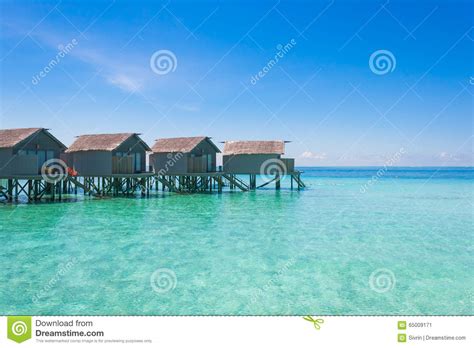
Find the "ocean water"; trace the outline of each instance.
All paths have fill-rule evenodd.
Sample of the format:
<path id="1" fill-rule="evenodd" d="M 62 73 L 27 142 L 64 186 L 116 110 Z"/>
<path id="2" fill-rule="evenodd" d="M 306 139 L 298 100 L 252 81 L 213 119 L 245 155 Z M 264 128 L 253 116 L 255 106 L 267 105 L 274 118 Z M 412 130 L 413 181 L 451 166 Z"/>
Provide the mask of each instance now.
<path id="1" fill-rule="evenodd" d="M 288 190 L 288 179 L 279 192 L 270 186 L 256 192 L 186 195 L 160 193 L 148 198 L 80 198 L 62 203 L 22 204 L 0 204 L 0 314 L 63 315 L 299 315 L 310 314 L 333 315 L 391 314 L 420 315 L 473 315 L 474 267 L 473 251 L 474 239 L 473 218 L 474 168 L 393 168 L 387 171 L 376 168 L 302 168 L 307 189 L 300 191 Z"/>

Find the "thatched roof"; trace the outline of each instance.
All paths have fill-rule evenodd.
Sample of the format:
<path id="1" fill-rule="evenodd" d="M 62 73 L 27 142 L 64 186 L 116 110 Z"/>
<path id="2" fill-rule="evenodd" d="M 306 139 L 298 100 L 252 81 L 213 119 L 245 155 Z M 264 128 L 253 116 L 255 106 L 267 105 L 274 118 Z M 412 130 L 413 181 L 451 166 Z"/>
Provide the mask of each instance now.
<path id="1" fill-rule="evenodd" d="M 43 132 L 57 143 L 60 148 L 65 149 L 67 147 L 44 128 L 19 128 L 17 129 L 0 129 L 0 148 L 9 148 L 14 147 L 25 141 L 29 138 L 33 139 L 33 136 L 41 132 Z"/>
<path id="2" fill-rule="evenodd" d="M 175 153 L 179 152 L 184 153 L 188 153 L 198 146 L 201 142 L 205 141 L 209 142 L 210 145 L 214 147 L 217 152 L 220 152 L 219 148 L 211 141 L 209 137 L 203 136 L 196 137 L 189 137 L 167 138 L 157 139 L 155 143 L 152 148 L 153 153 Z"/>
<path id="3" fill-rule="evenodd" d="M 224 155 L 230 155 L 253 154 L 283 154 L 285 149 L 285 141 L 226 141 L 224 145 Z"/>
<path id="4" fill-rule="evenodd" d="M 141 143 L 145 148 L 147 152 L 151 150 L 147 144 L 140 138 L 138 133 L 117 133 L 115 134 L 98 134 L 84 135 L 78 136 L 74 142 L 66 151 L 67 153 L 85 151 L 112 151 L 114 150 L 131 137 L 135 136 L 137 139 L 137 143 Z"/>

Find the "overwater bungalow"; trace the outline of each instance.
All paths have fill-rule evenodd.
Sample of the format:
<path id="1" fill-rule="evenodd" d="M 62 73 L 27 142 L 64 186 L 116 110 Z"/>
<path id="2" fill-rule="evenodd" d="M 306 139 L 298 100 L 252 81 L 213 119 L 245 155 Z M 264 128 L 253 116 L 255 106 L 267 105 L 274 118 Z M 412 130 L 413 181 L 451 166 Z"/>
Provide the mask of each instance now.
<path id="1" fill-rule="evenodd" d="M 60 201 L 63 194 L 78 193 L 81 189 L 84 194 L 101 196 L 110 195 L 114 196 L 135 194 L 138 190 L 142 196 L 147 196 L 161 184 L 163 191 L 192 193 L 203 192 L 213 192 L 222 193 L 224 187 L 234 190 L 248 191 L 267 186 L 274 181 L 276 190 L 280 189 L 280 183 L 286 176 L 290 177 L 290 189 L 296 183 L 298 189 L 306 187 L 300 177 L 301 172 L 295 171 L 293 158 L 281 158 L 285 151 L 285 141 L 226 141 L 224 147 L 223 170 L 217 170 L 216 159 L 219 148 L 207 136 L 158 139 L 151 149 L 136 133 L 100 134 L 80 135 L 68 149 L 44 128 L 0 130 L 0 199 L 11 201 L 24 197 L 29 201 L 36 201 L 46 198 L 54 201 L 57 197 Z M 57 176 L 52 165 L 46 179 L 42 169 L 48 160 L 55 160 L 56 165 L 61 160 L 67 163 L 67 175 Z M 263 180 L 257 187 L 257 177 L 261 173 Z M 147 164 L 147 152 L 150 153 L 149 161 L 153 170 Z M 244 178 L 245 174 L 249 176 L 249 183 Z"/>
<path id="2" fill-rule="evenodd" d="M 56 138 L 46 128 L 22 128 L 18 129 L 0 129 L 0 177 L 6 178 L 14 176 L 35 176 L 41 174 L 41 169 L 44 163 L 50 160 L 58 159 L 67 147 Z"/>
<path id="3" fill-rule="evenodd" d="M 95 134 L 78 136 L 74 142 L 66 151 L 66 162 L 81 176 L 107 176 L 119 174 L 139 174 L 147 171 L 146 166 L 146 152 L 151 150 L 147 144 L 141 139 L 138 133 L 118 133 L 116 134 Z"/>
<path id="4" fill-rule="evenodd" d="M 155 173 L 162 175 L 169 175 L 199 173 L 210 173 L 216 171 L 216 154 L 221 152 L 217 146 L 212 142 L 210 137 L 202 136 L 197 137 L 189 137 L 169 138 L 157 139 L 152 148 L 152 153 L 150 156 L 150 162 L 153 167 Z"/>
<path id="5" fill-rule="evenodd" d="M 232 174 L 262 174 L 266 169 L 267 164 L 279 164 L 283 171 L 290 173 L 294 171 L 294 159 L 290 158 L 281 158 L 285 151 L 285 141 L 224 141 L 223 164 L 223 168 L 224 172 Z"/>

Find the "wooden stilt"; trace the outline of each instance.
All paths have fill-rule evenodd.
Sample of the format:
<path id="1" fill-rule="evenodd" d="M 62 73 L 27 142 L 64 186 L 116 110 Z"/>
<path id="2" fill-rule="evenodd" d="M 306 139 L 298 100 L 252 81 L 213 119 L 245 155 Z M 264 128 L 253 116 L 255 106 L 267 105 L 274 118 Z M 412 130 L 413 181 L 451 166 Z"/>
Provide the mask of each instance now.
<path id="1" fill-rule="evenodd" d="M 229 187 L 229 191 L 238 190 L 245 191 L 257 189 L 257 174 L 249 174 L 249 182 L 242 181 L 242 176 L 223 172 L 214 173 L 192 173 L 160 176 L 162 175 L 122 175 L 81 177 L 70 176 L 58 183 L 49 183 L 40 177 L 8 178 L 2 182 L 4 186 L 0 194 L 0 199 L 17 200 L 21 197 L 23 201 L 23 195 L 27 197 L 29 202 L 46 198 L 52 200 L 63 200 L 67 194 L 76 193 L 81 189 L 83 194 L 104 196 L 109 195 L 117 196 L 126 195 L 135 195 L 140 193 L 142 197 L 149 197 L 154 189 L 159 190 L 159 185 L 161 181 L 163 191 L 188 193 L 209 192 L 216 191 L 223 194 L 225 187 Z M 295 189 L 295 182 L 298 190 L 306 187 L 301 180 L 300 172 L 290 172 L 290 189 Z M 280 190 L 283 177 L 277 174 L 273 179 L 262 184 L 258 188 L 266 186 L 275 181 L 275 189 Z"/>

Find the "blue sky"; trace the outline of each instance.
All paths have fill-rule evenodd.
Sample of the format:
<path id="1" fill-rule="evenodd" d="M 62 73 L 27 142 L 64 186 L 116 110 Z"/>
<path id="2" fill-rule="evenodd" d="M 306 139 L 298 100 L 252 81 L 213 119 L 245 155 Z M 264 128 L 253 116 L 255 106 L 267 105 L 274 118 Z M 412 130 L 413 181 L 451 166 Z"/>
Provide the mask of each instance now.
<path id="1" fill-rule="evenodd" d="M 279 2 L 275 1 L 177 1 L 173 2 L 131 1 L 2 1 L 0 7 L 1 128 L 47 127 L 68 146 L 77 135 L 94 133 L 139 132 L 149 144 L 161 137 L 208 135 L 217 141 L 244 139 L 283 139 L 292 141 L 287 147 L 287 155 L 296 157 L 298 165 L 336 166 L 383 165 L 395 159 L 398 166 L 464 166 L 473 164 L 473 95 L 474 91 L 473 6 L 469 1 L 364 1 Z M 152 54 L 164 50 L 172 52 L 171 71 L 157 74 L 157 60 L 151 62 Z M 388 68 L 369 66 L 370 57 L 383 55 L 380 50 L 389 51 Z"/>

